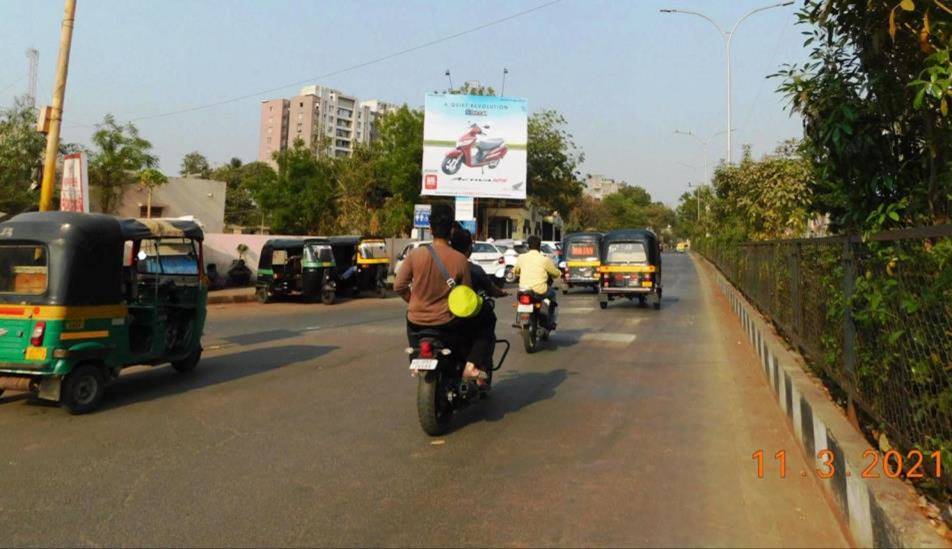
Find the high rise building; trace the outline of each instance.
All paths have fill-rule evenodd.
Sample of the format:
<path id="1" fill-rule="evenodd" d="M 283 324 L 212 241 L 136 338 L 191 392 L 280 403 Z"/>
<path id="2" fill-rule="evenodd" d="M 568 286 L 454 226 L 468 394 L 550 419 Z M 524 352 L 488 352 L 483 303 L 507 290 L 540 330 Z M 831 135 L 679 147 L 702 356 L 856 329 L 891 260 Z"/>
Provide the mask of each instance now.
<path id="1" fill-rule="evenodd" d="M 262 102 L 259 160 L 273 163 L 272 152 L 294 146 L 295 141 L 301 140 L 305 147 L 320 155 L 347 156 L 352 155 L 356 143 L 369 144 L 376 136 L 376 123 L 379 117 L 391 109 L 390 105 L 378 100 L 359 102 L 356 97 L 347 95 L 340 91 L 317 85 L 303 87 L 299 95 L 290 99 L 277 99 Z M 281 128 L 283 140 L 278 140 L 273 136 L 278 130 L 277 122 L 273 121 L 274 113 L 281 104 L 286 105 L 286 123 Z"/>
<path id="2" fill-rule="evenodd" d="M 584 193 L 589 196 L 597 200 L 601 200 L 606 196 L 618 192 L 626 183 L 622 181 L 617 181 L 611 178 L 606 177 L 602 175 L 593 174 L 589 174 L 584 184 Z"/>
<path id="3" fill-rule="evenodd" d="M 288 143 L 289 101 L 285 99 L 264 100 L 261 104 L 261 109 L 259 133 L 259 143 L 258 160 L 274 164 L 273 157 L 274 153 L 287 148 Z"/>

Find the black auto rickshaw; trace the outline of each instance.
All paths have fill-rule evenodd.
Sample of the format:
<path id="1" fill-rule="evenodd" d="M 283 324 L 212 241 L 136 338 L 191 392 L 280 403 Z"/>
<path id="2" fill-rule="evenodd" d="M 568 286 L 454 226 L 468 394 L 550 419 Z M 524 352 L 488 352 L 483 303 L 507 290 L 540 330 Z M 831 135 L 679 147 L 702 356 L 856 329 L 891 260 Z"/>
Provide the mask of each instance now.
<path id="1" fill-rule="evenodd" d="M 304 239 L 279 238 L 268 240 L 261 249 L 256 276 L 256 297 L 261 303 L 266 303 L 277 297 L 288 297 L 294 295 L 299 295 L 303 287 L 302 266 L 304 251 Z"/>
<path id="2" fill-rule="evenodd" d="M 598 288 L 600 308 L 606 309 L 609 301 L 617 297 L 624 297 L 630 300 L 637 298 L 641 305 L 646 304 L 649 296 L 653 296 L 655 310 L 660 309 L 662 297 L 661 268 L 661 254 L 657 236 L 651 231 L 643 229 L 621 229 L 605 233 L 601 239 L 600 256 L 601 265 L 597 268 L 601 278 Z"/>
<path id="3" fill-rule="evenodd" d="M 96 408 L 102 399 L 106 382 L 127 366 L 169 364 L 182 373 L 194 369 L 202 356 L 201 338 L 206 316 L 207 290 L 203 268 L 202 228 L 194 222 L 181 220 L 123 219 L 106 215 L 65 212 L 37 212 L 21 214 L 0 224 L 0 390 L 34 391 L 41 399 L 58 401 L 72 413 L 86 413 Z"/>
<path id="4" fill-rule="evenodd" d="M 386 283 L 389 272 L 389 257 L 384 239 L 378 238 L 367 238 L 359 236 L 333 236 L 329 238 L 336 264 L 338 291 L 348 290 L 353 296 L 362 291 L 373 291 L 380 297 L 386 297 Z"/>
<path id="5" fill-rule="evenodd" d="M 562 261 L 565 265 L 560 265 L 563 271 L 563 294 L 567 294 L 569 289 L 573 287 L 588 287 L 597 293 L 600 279 L 598 268 L 601 264 L 599 250 L 602 234 L 598 232 L 577 232 L 568 234 L 563 238 L 562 249 Z"/>

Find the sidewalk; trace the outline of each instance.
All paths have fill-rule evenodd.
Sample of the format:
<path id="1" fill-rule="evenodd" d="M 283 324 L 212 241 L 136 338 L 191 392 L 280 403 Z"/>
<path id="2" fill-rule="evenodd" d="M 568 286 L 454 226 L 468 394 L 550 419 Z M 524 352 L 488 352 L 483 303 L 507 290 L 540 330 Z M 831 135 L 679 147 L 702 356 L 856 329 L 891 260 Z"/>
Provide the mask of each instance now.
<path id="1" fill-rule="evenodd" d="M 255 289 L 252 285 L 251 287 L 223 289 L 209 292 L 207 302 L 209 305 L 227 303 L 241 303 L 255 301 Z"/>

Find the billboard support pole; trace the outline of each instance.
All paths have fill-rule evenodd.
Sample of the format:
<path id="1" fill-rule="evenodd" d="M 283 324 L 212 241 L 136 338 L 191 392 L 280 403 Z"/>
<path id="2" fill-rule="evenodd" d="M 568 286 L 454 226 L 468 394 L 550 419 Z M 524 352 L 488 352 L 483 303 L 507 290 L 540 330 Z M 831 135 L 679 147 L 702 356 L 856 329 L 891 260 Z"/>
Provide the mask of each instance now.
<path id="1" fill-rule="evenodd" d="M 53 191 L 57 157 L 59 148 L 61 124 L 71 44 L 76 8 L 76 0 L 65 0 L 64 15 L 61 28 L 60 46 L 54 82 L 52 104 L 50 111 L 50 127 L 47 137 L 40 195 L 39 211 L 50 211 L 53 206 Z"/>

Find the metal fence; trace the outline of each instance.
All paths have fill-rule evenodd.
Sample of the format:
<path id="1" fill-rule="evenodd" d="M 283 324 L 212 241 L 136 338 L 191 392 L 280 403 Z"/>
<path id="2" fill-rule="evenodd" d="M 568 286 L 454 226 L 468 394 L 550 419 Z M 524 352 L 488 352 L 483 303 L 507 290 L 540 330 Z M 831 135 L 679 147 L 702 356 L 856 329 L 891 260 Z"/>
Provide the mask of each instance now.
<path id="1" fill-rule="evenodd" d="M 952 224 L 884 232 L 863 239 L 846 236 L 725 245 L 708 239 L 697 246 L 753 304 L 773 320 L 779 331 L 805 356 L 810 367 L 841 390 L 843 398 L 873 419 L 894 445 L 904 450 L 942 451 L 944 463 L 952 463 Z M 946 487 L 952 485 L 945 474 Z"/>

